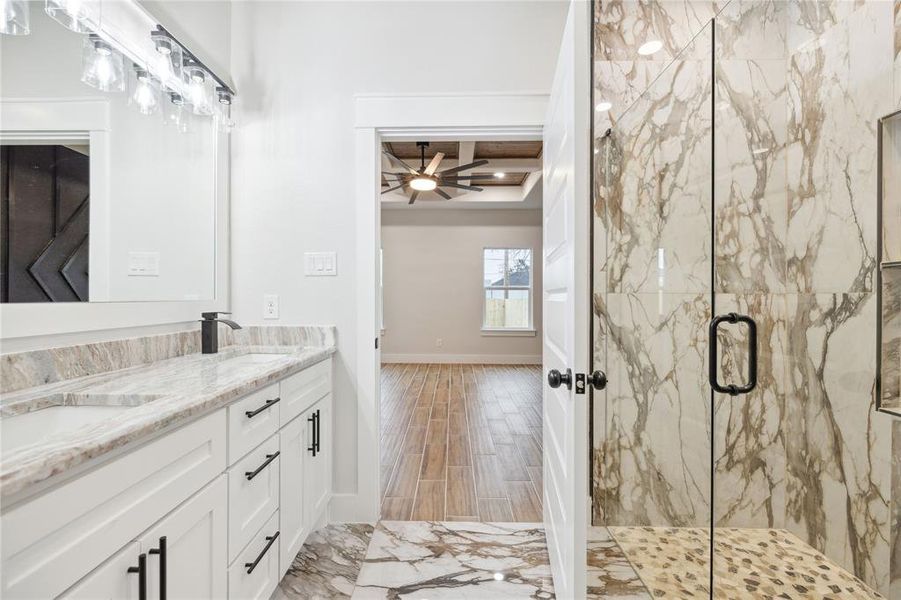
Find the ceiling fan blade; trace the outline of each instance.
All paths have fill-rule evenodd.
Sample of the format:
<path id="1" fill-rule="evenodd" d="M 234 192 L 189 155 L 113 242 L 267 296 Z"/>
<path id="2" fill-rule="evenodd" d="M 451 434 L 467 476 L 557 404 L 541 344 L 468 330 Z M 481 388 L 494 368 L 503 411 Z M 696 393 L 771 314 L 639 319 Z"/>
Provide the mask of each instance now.
<path id="1" fill-rule="evenodd" d="M 426 168 L 424 172 L 428 175 L 432 175 L 437 169 L 441 161 L 445 157 L 444 153 L 438 152 L 434 156 Z"/>
<path id="2" fill-rule="evenodd" d="M 439 188 L 437 188 L 433 191 L 446 200 L 452 200 L 451 196 Z"/>
<path id="3" fill-rule="evenodd" d="M 383 191 L 380 193 L 383 194 L 388 193 L 404 187 L 405 187 L 406 183 L 401 183 L 401 184 Z"/>
<path id="4" fill-rule="evenodd" d="M 480 192 L 484 189 L 479 187 L 474 186 L 464 185 L 451 182 L 442 182 L 440 185 L 443 187 L 449 187 L 454 188 Z"/>
<path id="5" fill-rule="evenodd" d="M 383 150 L 383 153 L 401 165 L 405 168 L 412 174 L 418 174 L 418 171 L 409 165 L 401 159 L 390 152 L 386 150 Z"/>
<path id="6" fill-rule="evenodd" d="M 405 177 L 411 175 L 408 173 L 401 173 L 382 171 L 382 175 L 386 176 Z"/>
<path id="7" fill-rule="evenodd" d="M 455 167 L 439 172 L 439 175 L 444 176 L 448 175 L 472 168 L 488 164 L 489 160 L 482 159 L 466 164 Z"/>
<path id="8" fill-rule="evenodd" d="M 408 204 L 412 205 L 415 201 L 420 192 L 418 191 L 413 191 L 413 192 L 410 197 Z"/>

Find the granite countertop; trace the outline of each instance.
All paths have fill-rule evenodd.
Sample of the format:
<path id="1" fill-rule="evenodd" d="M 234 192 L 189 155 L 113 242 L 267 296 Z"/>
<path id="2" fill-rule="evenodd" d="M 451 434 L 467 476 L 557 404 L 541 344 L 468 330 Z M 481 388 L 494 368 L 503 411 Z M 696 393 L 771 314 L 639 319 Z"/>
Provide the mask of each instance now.
<path id="1" fill-rule="evenodd" d="M 6 423 L 12 427 L 15 416 L 53 406 L 111 406 L 128 407 L 100 421 L 72 429 L 10 450 L 0 455 L 0 497 L 6 498 L 86 462 L 172 426 L 185 423 L 196 417 L 227 405 L 236 399 L 330 357 L 336 350 L 332 346 L 229 346 L 214 355 L 188 354 L 139 366 L 61 381 L 4 394 L 0 406 L 0 420 L 11 419 Z"/>

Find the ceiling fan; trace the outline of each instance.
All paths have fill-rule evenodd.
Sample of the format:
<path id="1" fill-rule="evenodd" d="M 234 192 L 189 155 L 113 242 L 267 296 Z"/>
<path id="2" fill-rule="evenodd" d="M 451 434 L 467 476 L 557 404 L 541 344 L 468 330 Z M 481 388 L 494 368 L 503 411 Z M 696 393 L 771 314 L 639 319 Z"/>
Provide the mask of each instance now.
<path id="1" fill-rule="evenodd" d="M 436 171 L 445 154 L 440 152 L 436 153 L 427 166 L 425 162 L 425 152 L 430 142 L 417 142 L 421 156 L 421 167 L 417 170 L 387 150 L 382 150 L 389 158 L 404 168 L 406 172 L 397 173 L 387 172 L 381 173 L 386 177 L 393 177 L 395 180 L 389 184 L 389 189 L 384 190 L 382 194 L 401 189 L 405 191 L 410 187 L 413 191 L 409 198 L 409 204 L 413 204 L 421 192 L 433 191 L 447 201 L 452 197 L 440 188 L 446 187 L 470 191 L 481 192 L 483 188 L 462 183 L 461 181 L 475 178 L 475 175 L 465 175 L 459 174 L 466 170 L 487 164 L 489 161 L 484 159 L 440 171 Z"/>

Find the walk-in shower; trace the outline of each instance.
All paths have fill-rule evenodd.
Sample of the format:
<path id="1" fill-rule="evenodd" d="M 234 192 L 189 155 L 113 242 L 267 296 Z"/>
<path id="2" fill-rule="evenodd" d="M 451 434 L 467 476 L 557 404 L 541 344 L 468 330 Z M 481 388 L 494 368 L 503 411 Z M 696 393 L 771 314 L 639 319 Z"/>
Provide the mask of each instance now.
<path id="1" fill-rule="evenodd" d="M 594 368 L 607 372 L 608 384 L 593 400 L 592 522 L 610 533 L 651 596 L 668 598 L 877 597 L 901 593 L 901 555 L 898 526 L 901 485 L 892 482 L 892 458 L 901 452 L 901 419 L 877 408 L 877 119 L 901 107 L 900 47 L 900 2 L 771 0 L 718 2 L 596 0 L 594 30 L 594 221 L 593 248 Z M 652 39 L 663 42 L 660 51 L 645 56 L 637 50 Z"/>

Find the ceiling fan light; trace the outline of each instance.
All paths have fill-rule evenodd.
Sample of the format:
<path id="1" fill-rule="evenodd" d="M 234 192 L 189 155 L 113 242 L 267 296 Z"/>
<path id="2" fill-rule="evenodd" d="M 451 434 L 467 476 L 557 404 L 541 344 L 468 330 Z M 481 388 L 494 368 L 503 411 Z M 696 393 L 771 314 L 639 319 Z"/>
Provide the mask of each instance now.
<path id="1" fill-rule="evenodd" d="M 417 191 L 432 191 L 437 187 L 437 183 L 434 179 L 427 177 L 416 177 L 409 182 L 410 187 Z"/>

